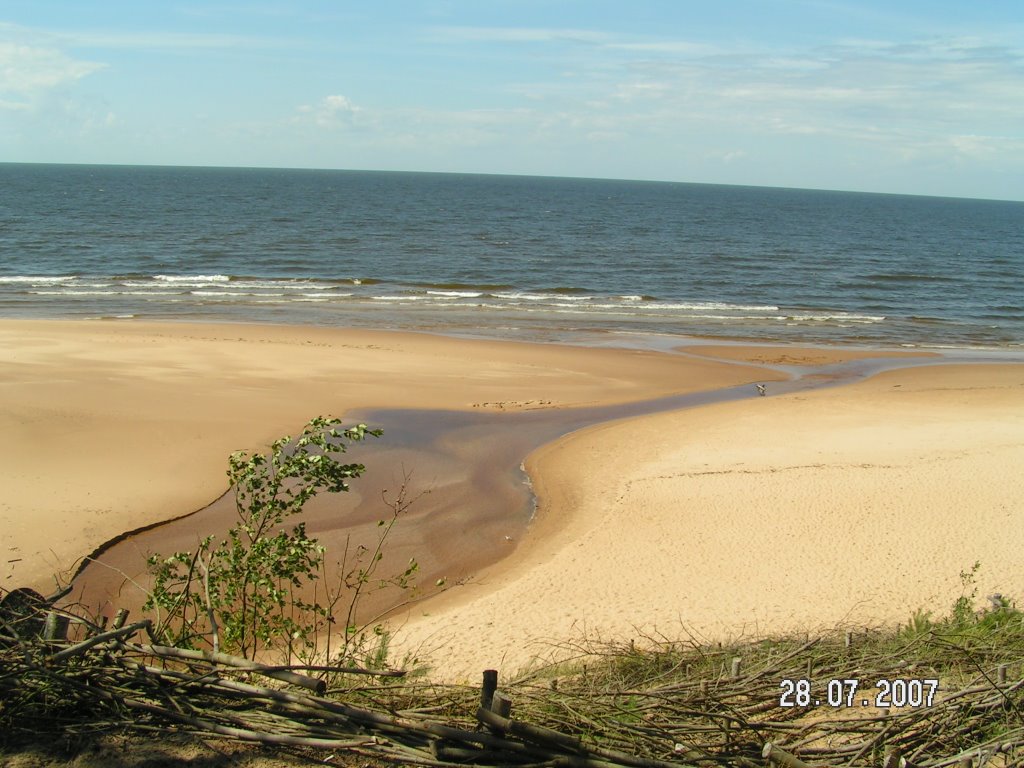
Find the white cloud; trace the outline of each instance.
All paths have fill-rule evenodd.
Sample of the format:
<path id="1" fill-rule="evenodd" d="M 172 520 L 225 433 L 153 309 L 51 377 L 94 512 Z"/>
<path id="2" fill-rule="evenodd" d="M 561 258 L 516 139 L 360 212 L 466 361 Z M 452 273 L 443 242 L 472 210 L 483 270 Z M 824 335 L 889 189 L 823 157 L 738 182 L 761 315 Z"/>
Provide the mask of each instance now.
<path id="1" fill-rule="evenodd" d="M 352 113 L 359 111 L 359 108 L 354 105 L 347 97 L 340 95 L 329 95 L 323 100 L 322 105 L 325 110 L 335 114 L 339 112 Z"/>
<path id="2" fill-rule="evenodd" d="M 762 67 L 768 70 L 795 71 L 801 71 L 805 72 L 814 71 L 820 71 L 828 68 L 828 63 L 817 58 L 788 56 L 779 56 L 775 57 L 769 57 L 762 62 Z"/>
<path id="3" fill-rule="evenodd" d="M 299 116 L 296 122 L 315 125 L 319 127 L 335 127 L 342 124 L 350 123 L 355 116 L 364 110 L 354 104 L 346 97 L 342 95 L 328 95 L 314 105 L 303 105 L 298 108 Z"/>
<path id="4" fill-rule="evenodd" d="M 605 45 L 607 49 L 644 53 L 668 54 L 691 57 L 702 57 L 722 54 L 727 51 L 719 46 L 696 42 L 676 40 L 678 41 L 633 42 L 616 42 Z"/>
<path id="5" fill-rule="evenodd" d="M 282 47 L 286 42 L 276 38 L 260 38 L 218 33 L 185 33 L 141 31 L 125 32 L 114 32 L 99 30 L 82 30 L 78 31 L 55 31 L 51 33 L 54 39 L 66 46 L 129 50 L 176 50 L 180 51 L 199 50 L 261 49 Z"/>
<path id="6" fill-rule="evenodd" d="M 451 26 L 449 27 L 435 27 L 430 30 L 430 35 L 436 42 L 449 43 L 479 43 L 484 42 L 529 43 L 570 42 L 601 43 L 609 39 L 608 34 L 590 30 L 559 28 L 497 27 L 471 27 Z"/>
<path id="7" fill-rule="evenodd" d="M 0 22 L 0 35 L 31 47 L 58 50 L 86 48 L 117 50 L 152 51 L 156 50 L 184 52 L 202 50 L 267 50 L 296 46 L 296 41 L 280 36 L 257 36 L 210 32 L 175 32 L 163 30 L 64 29 L 58 27 L 38 28 Z"/>
<path id="8" fill-rule="evenodd" d="M 207 156 L 210 162 L 293 164 L 292 153 L 307 152 L 309 165 L 514 170 L 707 178 L 728 165 L 731 180 L 743 180 L 745 173 L 786 173 L 813 153 L 819 178 L 840 168 L 851 157 L 857 164 L 900 168 L 902 163 L 942 169 L 955 162 L 1005 173 L 1023 169 L 1024 90 L 1019 34 L 955 29 L 947 36 L 896 37 L 900 25 L 847 28 L 862 38 L 822 39 L 815 45 L 774 45 L 754 30 L 740 43 L 686 35 L 631 34 L 580 17 L 563 26 L 423 26 L 414 40 L 399 35 L 418 22 L 414 17 L 388 40 L 334 35 L 322 45 L 316 32 L 277 24 L 283 36 L 217 33 L 213 23 L 167 33 L 158 28 L 30 29 L 0 22 L 0 108 L 22 135 L 86 125 L 111 136 L 140 135 L 143 118 L 173 126 L 175 139 L 147 144 L 164 148 L 203 146 L 210 136 L 225 137 Z M 246 55 L 206 56 L 211 76 L 239 81 L 232 100 L 219 110 L 201 101 L 203 89 L 184 89 L 172 112 L 158 99 L 144 106 L 117 88 L 169 51 L 199 59 L 208 50 Z M 300 54 L 287 56 L 268 81 L 267 97 L 247 101 L 246 65 L 276 65 L 280 48 L 300 49 L 288 30 L 305 36 Z M 375 89 L 372 108 L 332 90 L 344 82 L 395 83 Z M 111 50 L 110 62 L 132 61 L 98 80 L 97 89 L 73 87 L 106 66 L 77 56 L 99 57 Z M 294 75 L 315 95 L 295 97 L 268 84 Z M 267 14 L 296 12 L 283 0 L 263 0 Z M 237 0 L 213 9 L 223 19 L 232 19 Z M 123 50 L 157 52 L 158 56 L 126 56 Z M 194 115 L 212 115 L 200 131 Z M 191 12 L 212 10 L 210 4 L 196 3 Z M 389 45 L 402 49 L 400 56 L 389 56 Z"/>
<path id="9" fill-rule="evenodd" d="M 808 177 L 823 178 L 856 167 L 946 169 L 952 162 L 979 169 L 1021 167 L 1021 140 L 1012 138 L 1015 126 L 1024 124 L 1024 102 L 1013 95 L 1024 92 L 1020 52 L 1010 46 L 999 47 L 966 38 L 899 40 L 846 40 L 818 46 L 712 46 L 684 39 L 640 40 L 591 33 L 588 46 L 577 47 L 533 82 L 505 82 L 486 120 L 480 111 L 436 110 L 429 115 L 408 110 L 377 111 L 373 140 L 383 145 L 409 135 L 409 147 L 469 146 L 499 149 L 511 159 L 528 144 L 542 160 L 572 152 L 604 162 L 587 147 L 617 145 L 616 156 L 639 158 L 659 154 L 674 170 L 664 170 L 652 159 L 648 175 L 701 173 L 692 169 L 730 166 L 737 181 L 748 171 L 799 182 L 792 169 L 807 166 Z M 571 42 L 573 29 L 444 28 L 449 41 Z M 531 108 L 516 111 L 500 96 L 514 96 Z"/>
<path id="10" fill-rule="evenodd" d="M 632 102 L 636 100 L 651 99 L 660 99 L 671 93 L 674 89 L 673 85 L 668 82 L 635 81 L 620 84 L 613 95 L 616 100 L 624 102 Z"/>
<path id="11" fill-rule="evenodd" d="M 0 41 L 0 96 L 14 97 L 21 100 L 0 99 L 0 105 L 13 104 L 17 107 L 27 106 L 26 102 L 39 94 L 79 80 L 104 68 L 104 64 L 73 59 L 54 49 Z"/>
<path id="12" fill-rule="evenodd" d="M 893 43 L 857 40 L 826 47 L 726 54 L 694 58 L 684 56 L 626 62 L 614 72 L 597 71 L 591 80 L 594 90 L 580 105 L 607 104 L 607 94 L 628 105 L 633 115 L 645 114 L 650 125 L 658 121 L 716 129 L 740 129 L 751 135 L 816 135 L 852 143 L 917 144 L 924 150 L 983 155 L 981 138 L 1000 134 L 1013 124 L 1024 124 L 1024 101 L 1012 95 L 1024 92 L 1024 74 L 1019 67 L 1020 52 L 1008 47 L 979 46 L 967 38 Z"/>

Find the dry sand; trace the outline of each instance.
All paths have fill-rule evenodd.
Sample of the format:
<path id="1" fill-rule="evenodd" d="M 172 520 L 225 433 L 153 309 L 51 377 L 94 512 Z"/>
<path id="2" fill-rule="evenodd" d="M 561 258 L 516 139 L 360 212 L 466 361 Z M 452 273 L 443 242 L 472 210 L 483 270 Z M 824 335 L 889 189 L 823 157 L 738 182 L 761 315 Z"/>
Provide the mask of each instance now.
<path id="1" fill-rule="evenodd" d="M 583 430 L 534 452 L 527 461 L 541 505 L 536 520 L 514 553 L 464 586 L 416 606 L 397 636 L 404 647 L 433 651 L 440 676 L 475 680 L 485 666 L 514 671 L 553 652 L 553 643 L 593 636 L 625 638 L 639 631 L 677 637 L 687 631 L 710 637 L 760 634 L 841 623 L 903 621 L 917 608 L 945 609 L 959 593 L 958 573 L 980 559 L 979 590 L 1022 594 L 1024 535 L 1024 365 L 922 367 L 889 372 L 857 384 L 636 418 Z M 0 504 L 0 586 L 52 587 L 52 576 L 114 535 L 200 507 L 224 490 L 225 456 L 235 449 L 256 449 L 314 416 L 369 406 L 507 410 L 617 402 L 780 377 L 763 369 L 682 355 L 449 339 L 425 335 L 309 328 L 142 323 L 0 321 L 0 455 L 5 489 Z M 823 364 L 861 354 L 842 350 L 704 348 L 692 351 L 772 364 Z"/>
<path id="2" fill-rule="evenodd" d="M 226 457 L 233 451 L 258 449 L 280 435 L 296 431 L 313 415 L 342 415 L 346 409 L 366 406 L 506 410 L 629 401 L 756 380 L 764 375 L 750 368 L 646 352 L 462 340 L 418 334 L 249 325 L 160 324 L 108 321 L 56 322 L 0 321 L 0 464 L 5 488 L 0 503 L 0 587 L 33 586 L 49 592 L 54 574 L 64 572 L 99 545 L 124 532 L 194 511 L 226 490 Z"/>
<path id="3" fill-rule="evenodd" d="M 742 344 L 738 343 L 726 344 L 705 343 L 676 346 L 677 351 L 720 360 L 728 360 L 756 365 L 795 367 L 814 366 L 825 366 L 854 360 L 896 358 L 932 358 L 941 357 L 936 353 L 914 349 L 884 350 L 841 348 L 811 348 L 788 346 Z"/>
<path id="4" fill-rule="evenodd" d="M 906 621 L 917 608 L 945 612 L 961 593 L 960 573 L 979 561 L 978 598 L 995 591 L 1020 598 L 1024 587 L 1024 365 L 942 366 L 891 371 L 854 385 L 643 417 L 581 431 L 536 451 L 527 461 L 541 505 L 531 532 L 515 554 L 472 583 L 414 611 L 399 634 L 405 647 L 433 651 L 440 677 L 475 681 L 483 668 L 499 668 L 506 674 L 570 651 L 561 643 L 589 638 L 623 640 L 632 636 L 722 638 Z"/>

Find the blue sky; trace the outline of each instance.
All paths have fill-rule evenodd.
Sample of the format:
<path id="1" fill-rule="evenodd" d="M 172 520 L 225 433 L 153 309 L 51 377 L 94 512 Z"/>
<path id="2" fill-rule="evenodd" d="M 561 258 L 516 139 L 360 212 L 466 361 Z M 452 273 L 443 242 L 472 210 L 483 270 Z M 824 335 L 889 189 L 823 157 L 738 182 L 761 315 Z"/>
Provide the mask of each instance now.
<path id="1" fill-rule="evenodd" d="M 622 178 L 838 189 L 1024 200 L 1024 4 L 1019 0 L 906 1 L 848 0 L 415 0 L 200 2 L 5 0 L 0 6 L 0 161 L 304 167 L 500 173 Z"/>

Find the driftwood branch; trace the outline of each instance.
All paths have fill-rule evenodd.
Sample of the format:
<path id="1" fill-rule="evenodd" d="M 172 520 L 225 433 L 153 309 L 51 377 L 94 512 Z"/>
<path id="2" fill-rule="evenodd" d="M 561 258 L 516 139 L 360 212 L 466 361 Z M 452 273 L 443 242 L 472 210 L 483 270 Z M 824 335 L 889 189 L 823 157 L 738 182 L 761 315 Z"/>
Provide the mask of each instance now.
<path id="1" fill-rule="evenodd" d="M 279 680 L 286 683 L 303 687 L 321 693 L 327 688 L 324 680 L 299 674 L 291 670 L 268 666 L 246 659 L 219 652 L 185 649 L 166 646 L 151 645 L 138 647 L 142 653 L 165 658 L 173 658 L 185 660 L 205 661 L 238 669 L 255 672 L 267 677 Z"/>
<path id="2" fill-rule="evenodd" d="M 124 639 L 132 636 L 142 629 L 147 629 L 151 625 L 147 619 L 124 627 L 95 635 L 83 641 L 50 656 L 52 662 L 57 662 L 81 655 L 93 648 L 108 642 Z"/>
<path id="3" fill-rule="evenodd" d="M 263 744 L 349 751 L 409 765 L 610 768 L 665 768 L 682 765 L 700 768 L 796 768 L 967 768 L 990 764 L 1011 768 L 1024 767 L 1024 654 L 971 650 L 970 671 L 955 687 L 943 681 L 933 703 L 882 710 L 852 702 L 821 704 L 830 682 L 857 679 L 868 689 L 877 680 L 915 680 L 939 674 L 916 658 L 929 639 L 915 639 L 897 653 L 870 655 L 865 637 L 794 641 L 774 652 L 758 655 L 757 648 L 672 647 L 661 664 L 645 660 L 651 670 L 665 670 L 640 679 L 631 665 L 642 658 L 635 647 L 571 674 L 526 678 L 499 686 L 497 671 L 489 672 L 480 688 L 392 681 L 404 673 L 324 666 L 273 666 L 211 650 L 184 649 L 135 639 L 140 632 L 152 635 L 152 625 L 144 621 L 104 631 L 30 594 L 20 594 L 0 617 L 0 742 L 9 733 L 35 731 L 41 722 L 60 728 L 82 722 L 133 727 L 141 731 L 173 725 L 177 729 Z M 820 705 L 781 706 L 782 680 L 805 680 Z M 47 616 L 59 613 L 73 621 L 74 642 L 45 630 Z M 928 646 L 952 653 L 949 639 Z M 607 677 L 623 669 L 622 685 Z"/>

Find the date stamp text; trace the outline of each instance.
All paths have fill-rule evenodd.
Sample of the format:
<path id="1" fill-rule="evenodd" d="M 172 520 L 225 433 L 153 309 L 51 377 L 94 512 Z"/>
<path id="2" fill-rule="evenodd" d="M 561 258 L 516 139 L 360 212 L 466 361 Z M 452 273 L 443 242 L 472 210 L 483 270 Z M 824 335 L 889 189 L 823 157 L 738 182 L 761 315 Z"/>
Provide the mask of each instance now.
<path id="1" fill-rule="evenodd" d="M 862 686 L 861 681 L 856 679 L 834 679 L 816 682 L 806 679 L 782 679 L 780 686 L 779 707 L 800 708 L 825 706 L 836 708 L 864 707 L 893 708 L 911 707 L 916 708 L 932 706 L 940 682 L 936 679 L 904 679 L 900 678 L 875 680 L 872 686 Z"/>

